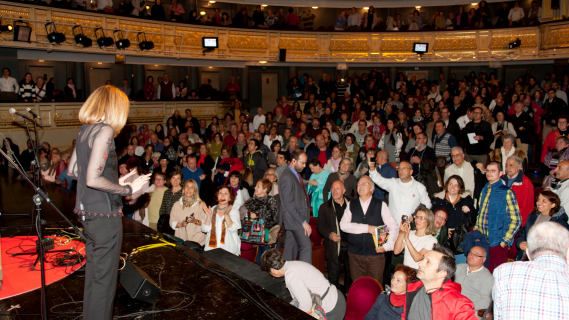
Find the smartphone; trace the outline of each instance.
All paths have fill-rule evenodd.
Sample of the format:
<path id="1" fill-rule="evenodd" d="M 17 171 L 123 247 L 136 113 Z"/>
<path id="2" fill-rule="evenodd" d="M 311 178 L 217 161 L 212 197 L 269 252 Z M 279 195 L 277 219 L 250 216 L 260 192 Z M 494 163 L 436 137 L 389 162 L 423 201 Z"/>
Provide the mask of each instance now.
<path id="1" fill-rule="evenodd" d="M 375 163 L 376 161 L 376 157 L 372 157 L 371 159 L 370 157 L 370 162 L 371 162 Z"/>

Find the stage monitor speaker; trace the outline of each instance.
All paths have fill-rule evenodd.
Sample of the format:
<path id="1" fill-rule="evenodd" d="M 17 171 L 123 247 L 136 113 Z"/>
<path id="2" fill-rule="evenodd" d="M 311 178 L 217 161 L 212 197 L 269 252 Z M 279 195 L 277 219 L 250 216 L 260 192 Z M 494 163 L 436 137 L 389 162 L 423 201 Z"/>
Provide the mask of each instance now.
<path id="1" fill-rule="evenodd" d="M 280 49 L 279 54 L 279 61 L 282 62 L 286 62 L 286 49 Z"/>
<path id="2" fill-rule="evenodd" d="M 153 280 L 141 269 L 129 262 L 126 262 L 125 266 L 121 272 L 120 277 L 120 283 L 122 285 L 132 298 L 153 304 L 156 300 L 161 291 Z"/>
<path id="3" fill-rule="evenodd" d="M 204 253 L 203 256 L 248 280 L 287 302 L 291 302 L 292 298 L 288 290 L 285 285 L 284 278 L 274 278 L 269 273 L 260 271 L 260 266 L 230 253 L 222 249 L 218 248 Z"/>

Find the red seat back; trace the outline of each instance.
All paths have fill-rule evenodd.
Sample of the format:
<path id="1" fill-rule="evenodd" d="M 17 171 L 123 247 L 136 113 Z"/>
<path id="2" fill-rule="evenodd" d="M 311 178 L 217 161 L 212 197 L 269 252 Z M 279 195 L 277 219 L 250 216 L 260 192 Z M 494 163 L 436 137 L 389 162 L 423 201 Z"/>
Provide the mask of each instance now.
<path id="1" fill-rule="evenodd" d="M 354 282 L 351 286 L 347 296 L 346 307 L 346 312 L 344 320 L 363 320 L 383 290 L 382 286 L 374 278 L 368 277 L 361 277 Z"/>

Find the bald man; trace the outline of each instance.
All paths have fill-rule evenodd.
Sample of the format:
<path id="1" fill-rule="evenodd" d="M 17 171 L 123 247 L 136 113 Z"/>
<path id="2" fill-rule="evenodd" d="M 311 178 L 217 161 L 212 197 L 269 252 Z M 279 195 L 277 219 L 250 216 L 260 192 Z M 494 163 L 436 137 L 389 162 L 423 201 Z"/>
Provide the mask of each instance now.
<path id="1" fill-rule="evenodd" d="M 340 289 L 339 281 L 342 263 L 344 266 L 344 292 L 347 293 L 352 282 L 351 279 L 349 264 L 349 257 L 347 249 L 347 235 L 339 229 L 339 223 L 344 215 L 344 211 L 347 207 L 348 199 L 345 195 L 346 190 L 343 182 L 338 180 L 331 183 L 331 199 L 327 200 L 320 206 L 318 215 L 317 226 L 318 233 L 324 238 L 325 252 L 328 268 L 328 278 L 331 284 Z"/>
<path id="2" fill-rule="evenodd" d="M 387 151 L 383 150 L 376 153 L 376 161 L 377 165 L 376 168 L 377 172 L 384 178 L 389 179 L 396 178 L 398 177 L 396 169 L 388 162 L 389 159 L 389 155 Z M 374 196 L 381 200 L 386 201 L 389 205 L 388 196 L 388 191 L 376 185 L 376 191 L 374 192 Z M 365 175 L 369 175 L 369 171 L 368 173 Z"/>
<path id="3" fill-rule="evenodd" d="M 569 215 L 569 180 L 568 182 L 569 176 L 569 160 L 565 160 L 560 162 L 555 170 L 553 170 L 552 175 L 559 180 L 559 181 L 555 188 L 550 190 L 557 194 L 561 201 L 561 205 L 565 210 L 565 214 Z"/>

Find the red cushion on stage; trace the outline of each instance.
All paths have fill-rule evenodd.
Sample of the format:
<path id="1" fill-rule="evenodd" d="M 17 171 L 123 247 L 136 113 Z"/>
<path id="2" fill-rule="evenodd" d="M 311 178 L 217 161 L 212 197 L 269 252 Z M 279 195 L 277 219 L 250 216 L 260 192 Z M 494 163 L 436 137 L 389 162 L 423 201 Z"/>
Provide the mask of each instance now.
<path id="1" fill-rule="evenodd" d="M 12 238 L 1 238 L 1 248 L 3 283 L 0 292 L 0 300 L 25 293 L 37 289 L 41 288 L 41 275 L 39 262 L 36 266 L 36 271 L 31 271 L 29 267 L 20 267 L 23 265 L 32 265 L 35 261 L 38 255 L 28 255 L 12 257 L 11 253 L 18 253 L 22 250 L 17 246 L 22 242 L 21 247 L 25 250 L 35 250 L 35 242 L 38 236 L 32 237 L 19 236 Z M 79 264 L 72 267 L 53 267 L 51 263 L 46 263 L 46 285 L 49 285 L 66 277 L 72 272 L 80 268 Z M 55 247 L 54 250 L 63 250 L 75 247 L 80 253 L 85 254 L 84 244 L 77 241 L 72 241 L 64 245 Z M 62 253 L 52 253 L 47 255 L 48 261 L 56 255 Z M 6 253 L 11 248 L 8 253 Z"/>

